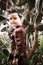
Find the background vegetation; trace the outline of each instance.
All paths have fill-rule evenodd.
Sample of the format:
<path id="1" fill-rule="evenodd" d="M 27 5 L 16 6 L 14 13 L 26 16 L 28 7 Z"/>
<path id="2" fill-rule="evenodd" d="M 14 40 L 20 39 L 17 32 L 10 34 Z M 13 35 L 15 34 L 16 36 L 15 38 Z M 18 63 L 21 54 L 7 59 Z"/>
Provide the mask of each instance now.
<path id="1" fill-rule="evenodd" d="M 29 23 L 30 23 L 34 25 L 34 23 L 40 24 L 43 19 L 43 5 L 42 4 L 43 4 L 43 1 L 42 0 L 40 0 L 40 5 L 37 5 L 37 3 L 35 2 L 36 0 L 8 0 L 7 2 L 6 0 L 0 0 L 0 65 L 8 65 L 7 62 L 8 60 L 9 53 L 7 51 L 6 54 L 3 53 L 3 49 L 7 49 L 10 52 L 10 46 L 9 45 L 10 42 L 9 41 L 8 33 L 5 33 L 8 32 L 8 28 L 9 28 L 10 31 L 10 28 L 8 27 L 7 22 L 6 22 L 7 20 L 6 19 L 7 19 L 6 11 L 8 15 L 8 11 L 7 11 L 8 9 L 13 9 L 14 8 L 14 11 L 16 8 L 17 12 L 21 15 L 22 14 L 24 17 L 26 19 L 24 21 L 26 21 L 24 22 L 25 27 L 27 29 L 27 34 L 28 36 L 27 36 L 29 38 L 29 35 L 31 39 L 31 42 L 33 42 L 33 37 L 34 35 L 33 35 L 34 29 L 33 28 L 32 29 L 31 28 L 29 28 Z M 43 65 L 43 26 L 41 32 L 42 34 L 41 35 L 39 35 L 39 40 L 38 41 L 40 41 L 38 42 L 38 47 L 30 59 L 30 60 L 27 61 L 29 62 L 29 65 Z M 30 44 L 30 48 L 32 43 Z M 29 33 L 31 33 L 30 35 Z M 39 1 L 39 0 L 36 1 Z M 4 32 L 4 35 L 3 32 Z M 15 6 L 15 8 L 14 7 Z M 5 32 L 5 31 L 7 31 Z M 29 32 L 29 31 L 31 31 Z M 36 5 L 35 4 L 36 4 Z M 6 15 L 6 16 L 5 15 Z M 31 26 L 30 27 L 31 27 Z M 31 37 L 32 37 L 32 38 Z"/>

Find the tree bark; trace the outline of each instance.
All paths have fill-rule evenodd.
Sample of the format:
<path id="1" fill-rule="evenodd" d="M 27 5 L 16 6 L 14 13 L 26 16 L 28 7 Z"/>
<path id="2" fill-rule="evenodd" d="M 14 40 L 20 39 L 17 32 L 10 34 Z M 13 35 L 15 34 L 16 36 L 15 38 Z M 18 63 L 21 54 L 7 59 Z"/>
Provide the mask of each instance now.
<path id="1" fill-rule="evenodd" d="M 27 57 L 30 59 L 34 52 L 37 48 L 38 44 L 38 33 L 36 29 L 35 31 L 34 38 L 34 42 L 31 49 L 28 51 Z"/>

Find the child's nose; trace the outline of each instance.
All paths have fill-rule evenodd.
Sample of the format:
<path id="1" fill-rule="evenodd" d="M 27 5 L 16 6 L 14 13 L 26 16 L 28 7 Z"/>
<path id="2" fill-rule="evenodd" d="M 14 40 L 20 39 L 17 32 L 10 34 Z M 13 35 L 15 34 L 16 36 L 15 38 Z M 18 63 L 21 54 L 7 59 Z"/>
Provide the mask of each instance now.
<path id="1" fill-rule="evenodd" d="M 11 20 L 14 21 L 14 19 Z"/>

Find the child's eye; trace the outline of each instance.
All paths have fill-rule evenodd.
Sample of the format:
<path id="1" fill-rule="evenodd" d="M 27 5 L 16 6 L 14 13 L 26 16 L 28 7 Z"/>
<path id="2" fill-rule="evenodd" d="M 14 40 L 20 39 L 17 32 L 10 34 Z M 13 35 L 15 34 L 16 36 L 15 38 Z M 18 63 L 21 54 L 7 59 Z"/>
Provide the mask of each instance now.
<path id="1" fill-rule="evenodd" d="M 18 18 L 14 17 L 16 18 L 12 18 L 16 20 Z"/>
<path id="2" fill-rule="evenodd" d="M 12 20 L 12 18 L 9 19 Z"/>

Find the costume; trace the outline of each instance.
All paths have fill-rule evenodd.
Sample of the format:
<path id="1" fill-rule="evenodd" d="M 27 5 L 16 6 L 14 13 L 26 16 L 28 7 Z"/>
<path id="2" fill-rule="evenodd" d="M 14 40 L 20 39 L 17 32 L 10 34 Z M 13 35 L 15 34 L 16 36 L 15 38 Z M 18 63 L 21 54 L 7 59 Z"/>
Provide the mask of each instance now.
<path id="1" fill-rule="evenodd" d="M 11 40 L 11 52 L 14 57 L 14 58 L 18 58 L 18 65 L 25 65 L 26 63 L 25 61 L 23 64 L 23 58 L 25 60 L 27 56 L 26 55 L 26 34 L 25 29 L 21 26 L 17 26 L 16 28 L 11 30 L 9 34 L 9 36 Z"/>

